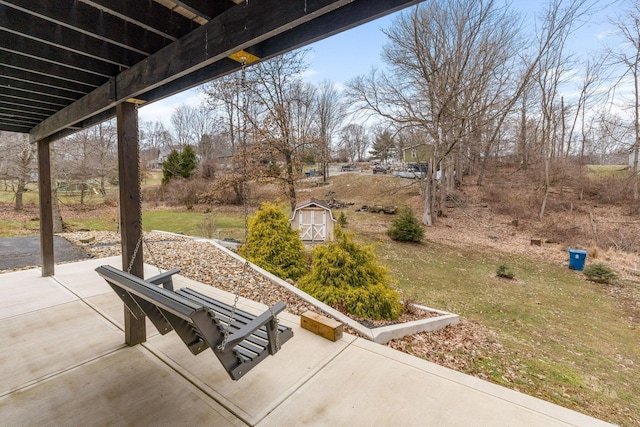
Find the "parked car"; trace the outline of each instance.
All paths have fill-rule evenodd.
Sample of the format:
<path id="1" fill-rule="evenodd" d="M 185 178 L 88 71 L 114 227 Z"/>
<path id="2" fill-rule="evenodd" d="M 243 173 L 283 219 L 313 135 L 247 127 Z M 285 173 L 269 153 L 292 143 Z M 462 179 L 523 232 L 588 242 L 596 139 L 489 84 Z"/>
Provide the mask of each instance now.
<path id="1" fill-rule="evenodd" d="M 356 169 L 356 166 L 352 164 L 343 164 L 341 167 L 341 171 L 344 172 L 351 171 Z"/>
<path id="2" fill-rule="evenodd" d="M 323 176 L 323 172 L 314 168 L 304 172 L 307 177 L 322 176 Z"/>
<path id="3" fill-rule="evenodd" d="M 423 173 L 420 171 L 413 169 L 409 168 L 409 169 L 399 171 L 395 171 L 393 172 L 393 176 L 399 177 L 401 178 L 418 179 L 423 177 Z"/>
<path id="4" fill-rule="evenodd" d="M 388 168 L 384 166 L 380 165 L 376 165 L 371 168 L 373 173 L 374 174 L 385 174 L 388 172 Z"/>

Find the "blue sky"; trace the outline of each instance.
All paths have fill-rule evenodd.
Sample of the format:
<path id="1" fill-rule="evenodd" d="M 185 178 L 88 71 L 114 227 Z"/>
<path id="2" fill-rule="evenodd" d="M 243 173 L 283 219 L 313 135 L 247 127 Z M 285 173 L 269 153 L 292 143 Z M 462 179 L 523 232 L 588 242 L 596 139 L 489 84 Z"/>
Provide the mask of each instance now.
<path id="1" fill-rule="evenodd" d="M 380 57 L 382 47 L 386 42 L 386 37 L 380 29 L 389 27 L 397 14 L 393 14 L 368 23 L 313 44 L 309 58 L 310 66 L 307 77 L 313 84 L 328 79 L 339 87 L 345 85 L 351 78 L 367 73 L 372 66 L 383 67 Z M 569 47 L 583 56 L 602 48 L 606 36 L 610 35 L 611 26 L 608 21 L 609 15 L 614 15 L 617 8 L 610 6 L 597 14 L 572 37 Z M 162 120 L 168 126 L 170 116 L 174 108 L 181 104 L 197 105 L 200 101 L 196 90 L 191 90 L 141 108 L 140 119 L 149 121 Z M 546 2 L 531 0 L 514 0 L 513 5 L 514 9 L 522 13 L 524 25 L 533 24 L 535 14 L 543 9 Z"/>

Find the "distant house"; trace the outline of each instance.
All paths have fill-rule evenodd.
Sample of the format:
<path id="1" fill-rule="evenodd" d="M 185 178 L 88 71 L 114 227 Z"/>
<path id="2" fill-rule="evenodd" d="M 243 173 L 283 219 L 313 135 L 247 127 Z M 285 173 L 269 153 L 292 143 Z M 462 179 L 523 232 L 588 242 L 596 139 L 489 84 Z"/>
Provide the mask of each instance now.
<path id="1" fill-rule="evenodd" d="M 334 240 L 334 231 L 336 220 L 333 216 L 331 208 L 324 202 L 312 198 L 312 199 L 297 204 L 290 217 L 290 222 L 293 229 L 299 230 L 302 242 L 322 242 Z"/>
<path id="2" fill-rule="evenodd" d="M 424 143 L 404 148 L 403 151 L 403 159 L 405 163 L 410 164 L 427 164 L 432 157 L 434 153 L 434 149 L 433 145 Z"/>
<path id="3" fill-rule="evenodd" d="M 167 159 L 168 155 L 170 154 L 172 150 L 166 147 L 161 148 L 152 150 L 156 153 L 150 154 L 150 159 L 146 163 L 146 168 L 154 170 L 160 170 L 163 168 L 163 164 Z"/>

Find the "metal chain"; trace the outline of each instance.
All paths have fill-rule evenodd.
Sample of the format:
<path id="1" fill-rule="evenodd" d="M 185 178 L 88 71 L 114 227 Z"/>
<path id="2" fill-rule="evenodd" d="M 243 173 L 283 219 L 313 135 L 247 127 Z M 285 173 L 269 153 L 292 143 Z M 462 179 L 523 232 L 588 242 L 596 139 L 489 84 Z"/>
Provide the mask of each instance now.
<path id="1" fill-rule="evenodd" d="M 222 343 L 217 347 L 224 352 L 230 332 L 231 323 L 235 316 L 242 286 L 245 282 L 248 269 L 249 268 L 248 253 L 249 248 L 248 243 L 248 209 L 247 172 L 246 125 L 244 126 L 242 137 L 243 161 L 243 165 L 242 197 L 244 221 L 244 226 L 245 246 L 247 251 L 245 260 L 239 283 L 236 284 L 234 301 L 227 325 L 224 331 Z M 244 114 L 246 114 L 246 57 L 241 57 L 241 85 L 244 95 L 242 109 Z M 246 124 L 246 120 L 243 116 L 244 123 Z"/>
<path id="2" fill-rule="evenodd" d="M 246 119 L 243 121 L 245 129 L 243 131 L 243 143 L 245 154 L 243 157 L 243 193 L 245 240 L 247 259 L 246 257 L 243 267 L 243 284 L 245 275 L 250 269 L 250 263 L 248 259 L 250 251 L 250 247 L 248 238 L 249 234 L 249 210 L 248 203 L 249 197 L 248 174 L 248 154 L 246 138 Z M 246 71 L 245 73 L 246 63 L 246 58 L 242 59 L 242 76 L 241 80 L 245 97 L 243 103 L 243 113 L 246 118 L 248 103 L 247 94 Z M 280 349 L 280 337 L 278 331 L 279 323 L 279 319 L 273 309 L 274 308 L 265 297 L 265 302 L 276 325 L 276 349 Z M 258 292 L 261 296 L 264 295 L 263 281 L 258 281 Z M 236 300 L 239 297 L 237 293 Z"/>
<path id="3" fill-rule="evenodd" d="M 138 167 L 138 175 L 137 179 L 138 191 L 138 204 L 140 215 L 140 232 L 139 237 L 128 267 L 126 273 L 130 273 L 142 243 L 149 253 L 149 257 L 154 263 L 161 274 L 162 270 L 155 260 L 149 242 L 144 237 L 144 233 L 142 221 L 142 187 L 142 179 L 140 171 L 141 164 L 140 163 L 140 149 L 136 150 L 136 160 Z M 136 128 L 135 133 L 139 136 L 138 122 L 136 119 Z M 136 118 L 139 108 L 139 104 L 135 102 Z"/>
<path id="4" fill-rule="evenodd" d="M 126 271 L 128 273 L 130 273 L 138 253 L 141 244 L 143 239 L 143 236 L 141 232 L 132 256 L 129 263 L 128 267 Z"/>

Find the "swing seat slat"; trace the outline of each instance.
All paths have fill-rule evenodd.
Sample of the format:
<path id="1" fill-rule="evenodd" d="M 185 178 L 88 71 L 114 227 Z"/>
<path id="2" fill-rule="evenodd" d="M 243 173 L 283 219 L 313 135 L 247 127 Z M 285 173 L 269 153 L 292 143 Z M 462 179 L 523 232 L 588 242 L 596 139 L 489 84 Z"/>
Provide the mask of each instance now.
<path id="1" fill-rule="evenodd" d="M 200 302 L 204 305 L 209 307 L 216 312 L 219 318 L 226 322 L 233 312 L 233 307 L 194 290 L 190 288 L 183 288 L 176 291 L 177 294 L 184 296 L 189 299 Z M 236 308 L 233 319 L 231 328 L 236 329 L 252 320 L 255 316 L 245 311 Z M 261 327 L 254 335 L 264 340 L 268 339 L 265 327 Z M 279 324 L 279 331 L 284 334 L 289 328 Z"/>
<path id="2" fill-rule="evenodd" d="M 174 292 L 171 277 L 178 269 L 171 270 L 147 280 L 142 279 L 113 267 L 106 265 L 97 268 L 96 272 L 103 277 L 124 303 L 127 308 L 136 318 L 146 315 L 162 335 L 174 330 L 194 355 L 211 348 L 231 378 L 236 381 L 243 376 L 268 356 L 277 352 L 280 345 L 292 338 L 293 332 L 291 328 L 277 324 L 275 316 L 286 308 L 285 304 L 279 303 L 258 316 L 236 308 L 233 318 L 229 319 L 233 311 L 233 307 L 188 288 L 184 288 Z M 224 338 L 224 331 L 228 328 L 229 334 L 224 349 L 220 348 Z M 165 289 L 160 284 L 170 288 Z"/>

